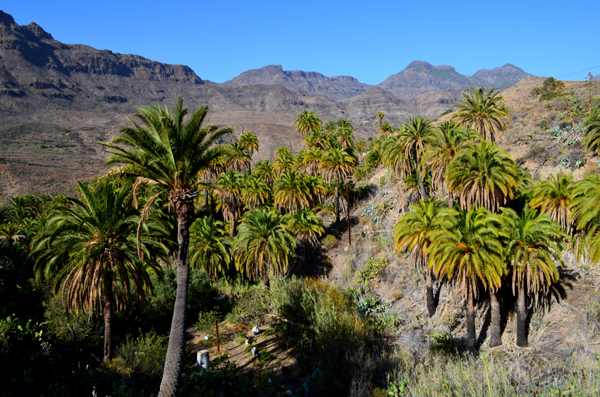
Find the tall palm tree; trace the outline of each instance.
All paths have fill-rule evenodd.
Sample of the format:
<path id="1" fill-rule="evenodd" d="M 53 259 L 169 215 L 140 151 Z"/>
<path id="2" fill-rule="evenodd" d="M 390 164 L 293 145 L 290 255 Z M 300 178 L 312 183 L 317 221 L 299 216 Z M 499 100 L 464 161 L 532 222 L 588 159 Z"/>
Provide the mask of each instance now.
<path id="1" fill-rule="evenodd" d="M 600 106 L 596 106 L 591 113 L 583 122 L 583 127 L 585 128 L 586 134 L 585 138 L 583 143 L 587 150 L 593 154 L 597 154 L 600 153 Z"/>
<path id="2" fill-rule="evenodd" d="M 293 236 L 283 223 L 281 217 L 276 212 L 259 209 L 248 213 L 244 216 L 239 228 L 239 232 L 234 241 L 234 251 L 236 268 L 241 272 L 245 272 L 248 277 L 252 279 L 262 278 L 264 282 L 268 283 L 269 275 L 279 276 L 285 274 L 287 267 L 292 259 L 296 244 Z"/>
<path id="3" fill-rule="evenodd" d="M 143 235 L 137 244 L 139 213 L 132 205 L 130 189 L 117 189 L 110 183 L 96 191 L 80 181 L 76 188 L 82 200 L 72 199 L 72 207 L 63 207 L 47 222 L 45 230 L 35 238 L 33 256 L 36 260 L 35 269 L 38 276 L 55 280 L 55 292 L 62 295 L 63 302 L 68 311 L 88 310 L 92 312 L 96 309 L 104 311 L 104 361 L 110 360 L 112 353 L 112 315 L 115 310 L 121 310 L 130 303 L 131 293 L 135 292 L 140 300 L 151 286 L 149 272 L 162 273 L 156 258 L 167 259 L 167 249 L 156 241 L 156 237 L 165 236 L 165 230 L 150 222 L 146 222 Z M 151 232 L 153 239 L 145 237 Z"/>
<path id="4" fill-rule="evenodd" d="M 252 174 L 247 176 L 241 188 L 241 199 L 246 206 L 251 209 L 255 209 L 261 205 L 265 204 L 270 198 L 272 194 L 272 190 L 263 178 Z"/>
<path id="5" fill-rule="evenodd" d="M 531 193 L 532 199 L 529 204 L 533 208 L 539 207 L 540 211 L 550 216 L 553 221 L 559 223 L 566 233 L 571 233 L 573 225 L 570 215 L 571 211 L 570 207 L 574 198 L 573 191 L 576 186 L 572 174 L 560 174 L 556 175 L 550 175 L 549 179 L 540 181 L 534 186 Z"/>
<path id="6" fill-rule="evenodd" d="M 205 269 L 210 275 L 215 276 L 227 272 L 231 261 L 231 238 L 227 233 L 225 225 L 223 222 L 216 220 L 211 216 L 206 216 L 197 219 L 190 227 L 191 238 L 190 245 L 190 264 L 194 267 Z"/>
<path id="7" fill-rule="evenodd" d="M 460 109 L 450 118 L 457 121 L 461 125 L 474 129 L 485 139 L 494 142 L 498 133 L 506 130 L 506 125 L 504 119 L 508 119 L 510 123 L 509 110 L 505 107 L 503 98 L 499 92 L 494 93 L 495 89 L 490 90 L 485 96 L 483 86 L 478 90 L 471 86 L 470 95 L 463 94 L 464 99 L 460 101 L 463 104 L 455 104 Z"/>
<path id="8" fill-rule="evenodd" d="M 340 126 L 335 129 L 334 133 L 338 141 L 341 146 L 341 148 L 346 150 L 354 147 L 354 137 L 353 128 L 350 124 L 350 126 Z"/>
<path id="9" fill-rule="evenodd" d="M 335 192 L 336 202 L 335 206 L 336 214 L 336 221 L 340 222 L 339 205 L 339 182 L 351 175 L 355 168 L 356 159 L 343 149 L 335 148 L 325 153 L 322 159 L 319 169 L 325 179 L 329 181 L 335 178 Z"/>
<path id="10" fill-rule="evenodd" d="M 276 179 L 274 185 L 274 201 L 275 205 L 289 212 L 303 209 L 309 206 L 311 200 L 310 189 L 306 182 L 306 175 L 300 172 L 287 170 Z"/>
<path id="11" fill-rule="evenodd" d="M 431 169 L 433 187 L 440 191 L 444 190 L 448 191 L 445 181 L 445 174 L 450 163 L 461 149 L 463 149 L 480 137 L 476 131 L 462 126 L 458 126 L 452 121 L 444 121 L 435 131 L 435 137 L 430 141 L 426 151 L 423 155 L 422 161 L 427 167 Z M 452 206 L 452 197 L 449 193 L 448 205 Z"/>
<path id="12" fill-rule="evenodd" d="M 242 205 L 241 191 L 244 183 L 242 174 L 234 170 L 230 170 L 227 172 L 219 175 L 214 186 L 219 197 L 219 204 L 218 209 L 222 210 L 224 218 L 230 223 L 230 236 L 235 237 L 236 223 L 241 215 Z"/>
<path id="13" fill-rule="evenodd" d="M 136 116 L 140 120 L 141 124 L 132 121 L 133 126 L 122 129 L 109 143 L 103 143 L 110 155 L 106 164 L 123 164 L 123 168 L 115 172 L 137 177 L 137 185 L 145 183 L 157 185 L 161 190 L 149 199 L 142 213 L 142 220 L 150 215 L 149 209 L 159 196 L 168 196 L 168 201 L 177 218 L 177 240 L 179 245 L 176 263 L 178 285 L 166 359 L 159 397 L 175 396 L 180 382 L 184 356 L 189 269 L 189 228 L 194 212 L 194 197 L 198 194 L 199 175 L 224 153 L 223 147 L 216 144 L 222 136 L 231 132 L 230 128 L 218 128 L 214 126 L 203 126 L 208 110 L 208 106 L 202 106 L 193 111 L 184 122 L 187 112 L 180 97 L 172 111 L 155 106 L 140 109 Z"/>
<path id="14" fill-rule="evenodd" d="M 314 131 L 319 130 L 322 123 L 318 115 L 311 111 L 305 111 L 299 114 L 294 124 L 296 131 L 302 136 L 309 131 Z"/>
<path id="15" fill-rule="evenodd" d="M 305 171 L 306 169 L 307 174 L 312 175 L 317 174 L 318 170 L 321 160 L 325 152 L 319 148 L 315 147 L 306 151 L 303 161 L 304 161 Z"/>
<path id="16" fill-rule="evenodd" d="M 497 218 L 487 210 L 483 208 L 464 210 L 459 210 L 448 208 L 443 210 L 441 227 L 431 232 L 430 238 L 433 242 L 428 251 L 428 266 L 433 267 L 437 274 L 462 287 L 463 296 L 467 301 L 467 316 L 466 320 L 468 344 L 473 347 L 475 343 L 475 309 L 474 304 L 477 293 L 477 283 L 494 293 L 501 285 L 501 280 L 506 271 L 503 258 L 502 233 L 498 225 Z"/>
<path id="17" fill-rule="evenodd" d="M 511 265 L 513 293 L 518 295 L 517 312 L 517 345 L 525 348 L 528 344 L 527 332 L 528 300 L 529 295 L 537 296 L 538 291 L 547 289 L 560 278 L 556 263 L 562 264 L 561 252 L 564 247 L 563 239 L 567 236 L 561 231 L 560 225 L 550 219 L 546 214 L 542 214 L 526 205 L 520 215 L 511 209 L 502 209 L 502 221 L 508 237 L 505 243 L 505 253 L 506 261 Z"/>
<path id="18" fill-rule="evenodd" d="M 508 197 L 512 200 L 519 188 L 519 178 L 516 165 L 507 152 L 489 141 L 482 141 L 478 144 L 473 144 L 461 150 L 449 164 L 446 174 L 446 181 L 450 192 L 458 191 L 461 207 L 466 208 L 482 206 L 492 211 L 497 211 L 502 204 L 506 203 Z"/>
<path id="19" fill-rule="evenodd" d="M 417 174 L 420 190 L 422 200 L 427 202 L 427 195 L 424 187 L 420 169 L 422 152 L 428 144 L 436 138 L 435 129 L 430 120 L 418 116 L 409 118 L 409 123 L 405 124 L 400 130 L 398 137 L 398 142 L 404 147 L 407 160 L 412 163 L 412 168 Z"/>
<path id="20" fill-rule="evenodd" d="M 327 188 L 323 179 L 320 175 L 309 175 L 304 177 L 304 181 L 308 189 L 310 197 L 309 202 L 309 208 L 315 208 L 323 200 L 327 192 Z"/>
<path id="21" fill-rule="evenodd" d="M 410 206 L 411 211 L 403 215 L 395 225 L 393 233 L 395 249 L 400 253 L 405 252 L 409 252 L 414 265 L 423 269 L 425 273 L 427 294 L 427 306 L 430 317 L 434 316 L 437 306 L 434 295 L 432 267 L 427 266 L 427 252 L 432 243 L 431 236 L 432 232 L 442 227 L 442 222 L 440 214 L 442 207 L 442 203 L 435 199 L 426 203 L 420 199 L 417 205 Z"/>

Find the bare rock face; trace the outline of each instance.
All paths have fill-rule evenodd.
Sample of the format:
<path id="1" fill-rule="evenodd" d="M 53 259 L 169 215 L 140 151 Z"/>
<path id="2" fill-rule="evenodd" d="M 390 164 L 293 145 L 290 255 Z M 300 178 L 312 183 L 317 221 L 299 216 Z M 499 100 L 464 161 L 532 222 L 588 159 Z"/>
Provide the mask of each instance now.
<path id="1" fill-rule="evenodd" d="M 457 72 L 452 66 L 442 65 L 437 67 L 422 61 L 414 61 L 401 72 L 391 76 L 377 86 L 402 98 L 410 98 L 429 91 L 444 91 L 450 89 L 475 86 L 505 88 L 513 85 L 531 76 L 521 69 L 509 64 L 491 70 L 481 69 L 472 76 L 465 76 Z"/>
<path id="2" fill-rule="evenodd" d="M 349 76 L 338 76 L 328 77 L 316 72 L 294 71 L 287 71 L 283 70 L 281 65 L 270 65 L 259 69 L 253 69 L 245 72 L 222 84 L 236 86 L 255 85 L 259 84 L 266 85 L 278 85 L 286 87 L 291 90 L 297 90 L 306 92 L 315 95 L 323 95 L 335 100 L 347 99 L 360 94 L 372 85 L 357 82 L 358 80 Z"/>

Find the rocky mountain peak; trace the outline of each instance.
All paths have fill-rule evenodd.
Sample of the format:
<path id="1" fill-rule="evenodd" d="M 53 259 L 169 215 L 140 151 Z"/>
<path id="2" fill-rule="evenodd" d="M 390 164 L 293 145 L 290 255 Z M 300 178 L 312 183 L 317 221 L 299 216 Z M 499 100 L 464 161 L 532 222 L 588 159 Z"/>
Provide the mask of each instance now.
<path id="1" fill-rule="evenodd" d="M 42 27 L 37 24 L 33 22 L 29 23 L 31 24 L 21 27 L 26 30 L 27 30 L 35 35 L 38 39 L 42 39 L 53 40 L 53 36 L 49 33 L 45 31 Z"/>
<path id="2" fill-rule="evenodd" d="M 16 25 L 16 23 L 11 15 L 6 13 L 1 10 L 0 11 L 0 25 L 5 25 L 3 26 L 11 27 L 12 25 Z"/>
<path id="3" fill-rule="evenodd" d="M 418 61 L 418 60 L 410 63 L 405 69 L 418 68 L 431 69 L 435 67 L 431 64 L 427 62 L 423 61 Z"/>

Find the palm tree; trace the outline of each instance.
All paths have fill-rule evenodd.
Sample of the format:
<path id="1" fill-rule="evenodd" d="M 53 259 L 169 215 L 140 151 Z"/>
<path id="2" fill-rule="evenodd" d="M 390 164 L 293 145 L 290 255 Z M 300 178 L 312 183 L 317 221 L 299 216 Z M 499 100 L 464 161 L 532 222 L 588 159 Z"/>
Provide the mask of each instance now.
<path id="1" fill-rule="evenodd" d="M 315 147 L 306 151 L 303 159 L 306 172 L 310 175 L 313 175 L 317 173 L 322 158 L 325 152 L 319 148 Z"/>
<path id="2" fill-rule="evenodd" d="M 572 173 L 567 175 L 562 174 L 550 175 L 549 180 L 543 180 L 537 183 L 532 189 L 530 205 L 533 208 L 539 208 L 541 212 L 549 215 L 552 220 L 560 224 L 563 230 L 567 233 L 571 233 L 573 225 L 570 215 L 571 212 L 570 207 L 574 198 L 573 193 L 575 186 Z"/>
<path id="3" fill-rule="evenodd" d="M 413 171 L 413 167 L 407 156 L 406 149 L 406 145 L 396 136 L 382 138 L 378 150 L 376 147 L 369 152 L 364 163 L 372 167 L 376 164 L 378 156 L 382 164 L 392 170 L 396 176 L 406 179 Z"/>
<path id="4" fill-rule="evenodd" d="M 506 131 L 505 117 L 510 123 L 509 111 L 504 105 L 504 100 L 498 91 L 494 94 L 495 89 L 490 90 L 484 97 L 484 88 L 482 87 L 478 90 L 471 86 L 470 95 L 463 94 L 464 99 L 460 101 L 462 104 L 454 104 L 460 109 L 450 118 L 457 121 L 461 125 L 474 129 L 485 139 L 494 142 L 497 134 L 502 131 Z"/>
<path id="5" fill-rule="evenodd" d="M 228 170 L 233 170 L 237 171 L 242 172 L 246 171 L 250 166 L 251 160 L 251 153 L 242 143 L 238 142 L 234 142 L 227 146 L 227 157 L 226 161 Z"/>
<path id="6" fill-rule="evenodd" d="M 519 188 L 519 178 L 516 165 L 507 152 L 489 141 L 482 141 L 478 144 L 473 144 L 461 150 L 449 164 L 446 174 L 446 181 L 448 185 L 449 192 L 458 191 L 460 199 L 460 205 L 465 208 L 477 207 L 481 206 L 496 212 L 500 206 L 506 202 L 507 198 L 513 199 Z"/>
<path id="7" fill-rule="evenodd" d="M 203 123 L 208 112 L 208 106 L 201 106 L 191 113 L 184 123 L 184 119 L 188 112 L 179 98 L 172 113 L 165 109 L 155 106 L 140 109 L 136 116 L 142 124 L 132 122 L 134 126 L 122 129 L 110 143 L 103 143 L 111 155 L 106 164 L 124 164 L 119 173 L 137 177 L 136 185 L 147 183 L 157 185 L 160 191 L 149 199 L 142 213 L 142 221 L 150 215 L 149 210 L 156 199 L 161 196 L 168 196 L 168 201 L 177 218 L 177 240 L 179 245 L 177 259 L 177 275 L 178 285 L 166 359 L 159 397 L 176 396 L 182 372 L 185 342 L 187 301 L 189 274 L 189 226 L 194 213 L 194 198 L 198 192 L 199 176 L 224 152 L 223 147 L 216 144 L 223 135 L 231 132 L 231 128 L 204 127 Z"/>
<path id="8" fill-rule="evenodd" d="M 380 111 L 376 113 L 375 118 L 380 126 L 383 124 L 384 120 L 385 113 L 384 111 Z"/>
<path id="9" fill-rule="evenodd" d="M 458 126 L 452 121 L 444 121 L 435 131 L 435 137 L 430 141 L 426 151 L 423 155 L 422 161 L 427 167 L 431 169 L 433 187 L 441 192 L 444 189 L 448 191 L 445 181 L 445 174 L 450 163 L 461 149 L 463 149 L 480 137 L 475 130 L 468 129 L 462 126 Z M 452 197 L 449 193 L 448 205 L 452 206 Z"/>
<path id="10" fill-rule="evenodd" d="M 250 132 L 248 132 L 241 134 L 241 135 L 238 141 L 239 141 L 240 145 L 241 145 L 248 150 L 251 155 L 255 153 L 254 152 L 259 150 L 259 145 L 258 138 L 254 133 Z"/>
<path id="11" fill-rule="evenodd" d="M 255 165 L 253 173 L 264 181 L 271 187 L 276 177 L 276 174 L 272 163 L 267 160 L 262 161 L 258 161 Z"/>
<path id="12" fill-rule="evenodd" d="M 388 136 L 394 131 L 394 127 L 387 121 L 383 121 L 378 128 L 379 133 L 378 131 L 377 137 L 384 137 Z"/>
<path id="13" fill-rule="evenodd" d="M 600 205 L 600 175 L 593 174 L 586 177 L 584 180 L 577 182 L 573 192 L 573 201 L 570 206 L 571 212 L 571 219 L 577 230 L 577 246 L 575 250 L 580 258 L 586 253 L 587 258 L 595 263 L 600 262 Z"/>
<path id="14" fill-rule="evenodd" d="M 532 295 L 536 296 L 540 290 L 545 291 L 560 278 L 556 263 L 562 264 L 561 252 L 564 247 L 563 239 L 567 237 L 560 229 L 560 225 L 553 221 L 545 214 L 538 213 L 535 209 L 526 206 L 520 215 L 511 209 L 502 209 L 502 221 L 508 238 L 505 244 L 505 253 L 506 261 L 511 265 L 513 294 L 518 293 L 517 314 L 517 346 L 524 347 L 528 346 L 527 334 L 528 296 Z"/>
<path id="15" fill-rule="evenodd" d="M 190 264 L 194 267 L 205 269 L 211 275 L 223 274 L 228 270 L 231 259 L 231 238 L 227 233 L 225 225 L 222 221 L 215 220 L 211 215 L 196 219 L 190 228 L 191 237 L 190 248 Z"/>
<path id="16" fill-rule="evenodd" d="M 291 212 L 283 216 L 282 221 L 288 229 L 295 237 L 298 250 L 299 248 L 301 261 L 305 263 L 306 257 L 306 252 L 311 250 L 318 244 L 318 238 L 325 232 L 321 218 L 308 208 L 292 212 Z"/>
<path id="17" fill-rule="evenodd" d="M 241 215 L 242 205 L 241 190 L 243 186 L 243 176 L 238 171 L 230 170 L 227 172 L 219 175 L 214 186 L 219 197 L 219 204 L 218 209 L 222 210 L 225 220 L 230 223 L 230 236 L 235 237 L 235 227 L 238 220 Z"/>
<path id="18" fill-rule="evenodd" d="M 600 153 L 600 106 L 597 106 L 585 120 L 584 119 L 583 125 L 586 131 L 586 135 L 583 143 L 587 150 L 593 154 L 595 153 L 598 154 Z"/>
<path id="19" fill-rule="evenodd" d="M 467 342 L 472 348 L 475 343 L 475 311 L 474 304 L 477 293 L 477 283 L 494 293 L 501 285 L 502 276 L 506 273 L 503 258 L 502 233 L 498 226 L 497 218 L 484 208 L 465 210 L 446 208 L 441 215 L 442 223 L 440 228 L 431 232 L 430 238 L 433 243 L 428 250 L 428 266 L 433 267 L 437 274 L 462 287 L 463 296 L 467 301 Z"/>
<path id="20" fill-rule="evenodd" d="M 346 178 L 354 171 L 355 167 L 356 159 L 343 149 L 335 148 L 325 153 L 320 164 L 319 171 L 323 173 L 323 177 L 329 182 L 335 178 L 335 192 L 336 202 L 335 206 L 336 214 L 336 222 L 340 222 L 339 205 L 339 185 L 340 181 Z"/>
<path id="21" fill-rule="evenodd" d="M 319 175 L 309 175 L 304 177 L 304 182 L 308 188 L 309 193 L 310 197 L 309 202 L 309 207 L 314 208 L 321 202 L 326 195 L 327 191 L 327 188 L 322 177 Z"/>
<path id="22" fill-rule="evenodd" d="M 435 130 L 430 120 L 419 117 L 410 117 L 408 123 L 401 128 L 398 137 L 398 143 L 404 147 L 406 159 L 412 164 L 412 169 L 416 171 L 420 189 L 421 197 L 423 201 L 427 202 L 427 198 L 420 169 L 421 159 L 421 155 L 424 149 L 429 143 L 435 139 Z"/>
<path id="23" fill-rule="evenodd" d="M 276 179 L 274 185 L 274 201 L 275 205 L 289 212 L 303 209 L 309 206 L 311 197 L 309 187 L 306 183 L 306 175 L 300 172 L 287 170 Z"/>
<path id="24" fill-rule="evenodd" d="M 302 136 L 309 131 L 314 131 L 319 130 L 322 123 L 317 114 L 311 111 L 305 111 L 299 114 L 294 124 L 296 131 Z"/>
<path id="25" fill-rule="evenodd" d="M 244 216 L 239 228 L 239 233 L 234 241 L 235 264 L 238 271 L 245 272 L 248 277 L 252 279 L 262 278 L 264 282 L 268 283 L 269 275 L 279 276 L 285 274 L 288 265 L 293 256 L 296 244 L 293 236 L 283 223 L 281 217 L 276 212 L 259 209 L 248 213 Z"/>
<path id="26" fill-rule="evenodd" d="M 259 206 L 264 204 L 271 198 L 272 190 L 264 179 L 256 175 L 248 175 L 241 189 L 241 199 L 246 206 L 251 209 L 255 209 Z"/>
<path id="27" fill-rule="evenodd" d="M 437 303 L 434 296 L 432 267 L 427 266 L 427 251 L 433 242 L 430 237 L 433 231 L 439 229 L 442 225 L 440 214 L 442 207 L 442 203 L 435 199 L 426 203 L 421 199 L 417 205 L 410 206 L 411 211 L 405 214 L 399 219 L 394 228 L 393 234 L 394 240 L 394 248 L 400 253 L 409 251 L 414 265 L 421 268 L 425 271 L 427 295 L 427 305 L 430 318 L 434 315 L 437 307 Z"/>
<path id="28" fill-rule="evenodd" d="M 277 149 L 275 153 L 276 157 L 273 163 L 273 168 L 279 176 L 283 172 L 287 170 L 291 170 L 294 166 L 294 158 L 289 148 L 282 146 Z"/>
<path id="29" fill-rule="evenodd" d="M 48 221 L 45 230 L 35 239 L 33 252 L 36 274 L 55 281 L 55 293 L 61 293 L 64 305 L 70 311 L 104 309 L 104 361 L 110 360 L 112 353 L 112 315 L 114 310 L 121 310 L 130 303 L 131 293 L 135 293 L 140 301 L 151 285 L 149 272 L 162 273 L 156 258 L 167 259 L 167 249 L 155 239 L 165 234 L 165 230 L 150 222 L 144 224 L 144 234 L 137 244 L 139 213 L 133 206 L 129 189 L 117 189 L 111 184 L 106 184 L 97 192 L 80 181 L 77 187 L 81 200 L 71 199 L 73 207 L 63 207 Z M 144 237 L 152 233 L 152 239 Z"/>
<path id="30" fill-rule="evenodd" d="M 340 126 L 335 129 L 334 133 L 342 149 L 348 149 L 354 147 L 354 135 L 352 125 L 348 126 Z"/>

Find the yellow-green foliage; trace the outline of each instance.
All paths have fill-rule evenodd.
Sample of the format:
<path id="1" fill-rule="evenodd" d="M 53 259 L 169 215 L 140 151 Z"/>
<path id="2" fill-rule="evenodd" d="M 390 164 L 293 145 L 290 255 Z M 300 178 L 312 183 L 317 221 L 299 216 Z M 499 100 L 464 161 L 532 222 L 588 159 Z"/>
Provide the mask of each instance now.
<path id="1" fill-rule="evenodd" d="M 357 271 L 355 275 L 356 282 L 361 286 L 368 287 L 377 277 L 380 271 L 384 269 L 387 266 L 388 262 L 387 258 L 383 257 L 376 260 L 377 259 L 370 258 L 365 264 L 364 268 Z"/>
<path id="2" fill-rule="evenodd" d="M 337 239 L 334 235 L 327 235 L 321 240 L 321 244 L 324 248 L 328 249 L 332 248 L 336 245 L 338 240 Z"/>

